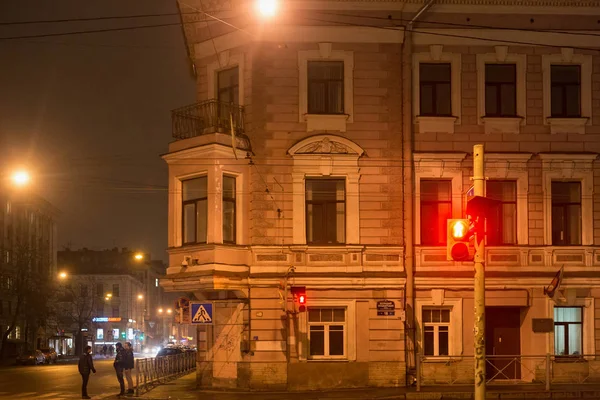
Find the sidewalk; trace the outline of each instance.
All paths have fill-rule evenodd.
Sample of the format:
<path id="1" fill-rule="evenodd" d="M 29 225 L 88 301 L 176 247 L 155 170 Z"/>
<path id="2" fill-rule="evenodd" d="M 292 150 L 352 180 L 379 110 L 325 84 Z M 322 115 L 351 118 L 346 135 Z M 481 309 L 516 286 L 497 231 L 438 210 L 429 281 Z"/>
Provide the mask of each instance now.
<path id="1" fill-rule="evenodd" d="M 259 392 L 200 390 L 196 390 L 196 374 L 193 372 L 180 378 L 163 385 L 159 386 L 137 398 L 152 400 L 189 400 L 193 399 L 204 400 L 312 400 L 325 399 L 348 400 L 394 400 L 473 399 L 473 386 L 447 386 L 425 387 L 418 393 L 414 387 L 351 389 L 344 389 L 328 391 L 278 392 Z M 600 384 L 598 385 L 558 385 L 550 392 L 544 392 L 543 386 L 535 385 L 488 385 L 487 399 L 547 399 L 551 398 L 572 399 L 582 398 L 593 399 L 600 399 Z"/>

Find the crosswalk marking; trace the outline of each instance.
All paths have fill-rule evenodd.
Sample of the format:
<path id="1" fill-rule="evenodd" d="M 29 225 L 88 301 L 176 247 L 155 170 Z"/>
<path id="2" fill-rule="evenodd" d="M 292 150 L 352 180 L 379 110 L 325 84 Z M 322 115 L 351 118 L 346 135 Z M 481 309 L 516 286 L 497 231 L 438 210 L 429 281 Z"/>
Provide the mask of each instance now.
<path id="1" fill-rule="evenodd" d="M 42 395 L 35 396 L 36 399 L 51 398 L 55 398 L 62 393 L 58 392 L 53 392 L 55 393 L 49 393 Z"/>

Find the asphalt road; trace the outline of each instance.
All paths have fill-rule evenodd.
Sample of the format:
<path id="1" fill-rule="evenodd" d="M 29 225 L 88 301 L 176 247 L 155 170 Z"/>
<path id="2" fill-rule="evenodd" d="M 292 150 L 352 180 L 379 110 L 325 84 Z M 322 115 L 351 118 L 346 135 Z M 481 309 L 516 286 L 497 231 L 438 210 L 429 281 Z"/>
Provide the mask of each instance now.
<path id="1" fill-rule="evenodd" d="M 76 363 L 60 364 L 33 366 L 9 366 L 0 368 L 0 399 L 45 399 L 50 400 L 81 399 L 81 378 Z M 106 399 L 114 396 L 119 393 L 119 385 L 112 364 L 112 360 L 94 360 L 97 373 L 91 375 L 88 387 L 88 395 L 95 399 Z"/>

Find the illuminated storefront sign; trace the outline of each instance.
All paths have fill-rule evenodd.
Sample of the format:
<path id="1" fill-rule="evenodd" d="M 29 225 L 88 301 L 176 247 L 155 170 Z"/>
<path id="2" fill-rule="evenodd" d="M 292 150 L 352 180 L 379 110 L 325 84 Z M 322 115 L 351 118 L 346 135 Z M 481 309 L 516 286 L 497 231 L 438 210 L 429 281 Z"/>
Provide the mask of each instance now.
<path id="1" fill-rule="evenodd" d="M 91 320 L 94 322 L 121 322 L 122 319 L 119 317 L 95 317 Z"/>

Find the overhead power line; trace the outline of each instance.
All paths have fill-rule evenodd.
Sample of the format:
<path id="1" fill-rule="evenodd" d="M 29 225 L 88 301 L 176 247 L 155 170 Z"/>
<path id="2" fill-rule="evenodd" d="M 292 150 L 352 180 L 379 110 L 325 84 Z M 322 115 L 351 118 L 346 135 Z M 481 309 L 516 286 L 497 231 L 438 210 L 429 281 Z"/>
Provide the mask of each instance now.
<path id="1" fill-rule="evenodd" d="M 187 23 L 175 22 L 169 23 L 140 25 L 115 28 L 109 28 L 40 34 L 0 37 L 0 41 L 7 40 L 30 39 L 99 33 L 174 26 L 180 26 Z M 596 34 L 585 32 L 546 30 L 478 25 L 461 24 L 438 21 L 426 21 L 422 23 L 461 27 L 467 29 L 478 29 L 507 30 L 544 33 L 551 33 L 563 35 L 572 35 L 600 37 L 600 34 Z M 485 38 L 469 35 L 424 31 L 418 28 L 412 31 L 424 35 L 461 38 L 520 45 L 560 48 L 565 46 L 556 45 L 549 43 L 538 43 L 525 41 Z M 111 16 L 74 19 L 48 20 L 12 22 L 1 22 L 0 26 L 7 25 L 46 23 L 75 22 L 101 20 L 141 18 L 179 15 L 179 13 L 164 13 L 160 14 L 145 14 L 122 16 Z M 297 17 L 311 21 L 332 24 L 390 30 L 401 30 L 403 26 L 385 26 L 362 23 L 355 23 L 317 18 L 304 17 L 298 12 Z M 205 11 L 194 9 L 198 12 L 185 12 L 182 14 L 203 14 L 208 18 L 188 23 L 207 23 L 211 21 L 216 21 L 229 26 L 241 32 L 250 33 L 246 30 L 224 20 L 229 18 L 218 18 Z M 373 16 L 359 16 L 350 14 L 323 12 L 316 11 L 318 13 L 336 16 L 407 22 L 405 19 L 377 17 Z M 598 48 L 570 46 L 574 49 L 600 51 Z"/>

